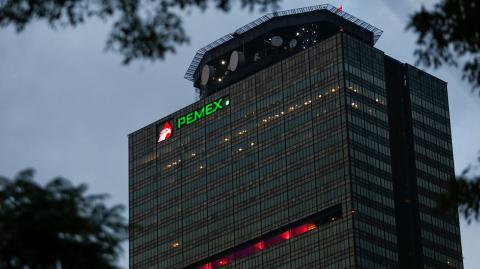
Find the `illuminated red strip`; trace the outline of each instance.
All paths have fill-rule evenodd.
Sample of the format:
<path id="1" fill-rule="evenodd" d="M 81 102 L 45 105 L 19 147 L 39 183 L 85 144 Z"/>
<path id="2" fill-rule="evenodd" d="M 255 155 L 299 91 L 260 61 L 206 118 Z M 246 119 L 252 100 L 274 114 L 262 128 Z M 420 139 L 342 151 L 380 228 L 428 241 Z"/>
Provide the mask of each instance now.
<path id="1" fill-rule="evenodd" d="M 230 264 L 234 261 L 240 259 L 253 255 L 264 250 L 265 249 L 273 246 L 287 241 L 294 237 L 301 235 L 317 228 L 316 224 L 312 223 L 307 223 L 273 236 L 263 241 L 260 241 L 253 244 L 245 247 L 239 250 L 234 253 L 220 258 L 212 262 L 209 262 L 196 268 L 199 269 L 213 269 L 222 267 Z"/>
<path id="2" fill-rule="evenodd" d="M 208 263 L 203 265 L 199 267 L 197 268 L 199 269 L 212 269 L 212 264 L 210 263 Z"/>
<path id="3" fill-rule="evenodd" d="M 265 246 L 263 241 L 259 242 L 255 244 L 255 249 L 259 251 L 262 251 L 265 247 Z"/>

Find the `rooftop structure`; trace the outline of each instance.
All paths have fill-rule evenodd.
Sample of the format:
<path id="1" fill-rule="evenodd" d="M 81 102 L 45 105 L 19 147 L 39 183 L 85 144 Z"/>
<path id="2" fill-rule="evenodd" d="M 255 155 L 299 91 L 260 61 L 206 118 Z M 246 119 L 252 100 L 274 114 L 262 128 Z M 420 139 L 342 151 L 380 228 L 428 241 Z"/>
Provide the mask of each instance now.
<path id="1" fill-rule="evenodd" d="M 383 31 L 330 4 L 314 6 L 269 13 L 216 40 L 197 51 L 184 77 L 193 82 L 201 97 L 205 97 L 237 80 L 277 61 L 290 56 L 300 50 L 305 49 L 341 31 L 348 33 L 365 42 L 373 45 L 380 37 Z M 240 54 L 240 58 L 232 71 L 227 60 L 233 57 L 238 60 L 239 56 L 231 56 L 234 52 Z M 204 84 L 199 80 L 204 72 Z M 234 74 L 240 72 L 240 75 Z"/>

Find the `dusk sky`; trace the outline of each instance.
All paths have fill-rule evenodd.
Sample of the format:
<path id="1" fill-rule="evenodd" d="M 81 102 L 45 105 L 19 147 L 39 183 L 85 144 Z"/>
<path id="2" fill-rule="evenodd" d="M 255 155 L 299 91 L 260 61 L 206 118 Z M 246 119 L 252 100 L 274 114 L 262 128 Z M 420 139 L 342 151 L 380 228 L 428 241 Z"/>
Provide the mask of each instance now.
<path id="1" fill-rule="evenodd" d="M 53 30 L 44 22 L 35 22 L 27 27 L 24 32 L 17 34 L 12 27 L 0 29 L 0 175 L 11 177 L 24 168 L 31 167 L 37 170 L 37 179 L 43 182 L 60 175 L 76 183 L 84 182 L 88 184 L 92 193 L 111 193 L 110 202 L 128 205 L 128 176 L 127 135 L 140 128 L 195 101 L 195 94 L 192 83 L 182 78 L 196 50 L 264 14 L 236 8 L 227 14 L 210 9 L 205 12 L 194 10 L 184 17 L 184 23 L 191 40 L 190 45 L 178 47 L 177 53 L 168 55 L 165 60 L 156 62 L 138 61 L 126 66 L 121 65 L 122 56 L 105 50 L 105 41 L 110 30 L 110 24 L 95 19 L 77 27 Z M 387 54 L 401 61 L 414 64 L 415 34 L 405 30 L 409 15 L 421 7 L 419 0 L 389 1 L 358 0 L 344 1 L 312 1 L 288 0 L 281 3 L 281 10 L 328 3 L 337 6 L 342 5 L 345 11 L 383 30 L 383 34 L 375 46 Z M 451 68 L 443 68 L 438 70 L 428 69 L 430 73 L 448 82 L 455 165 L 457 174 L 477 158 L 480 148 L 480 96 L 471 93 L 471 86 L 461 79 L 461 71 Z M 469 225 L 461 220 L 461 231 L 465 268 L 477 268 L 480 263 L 480 224 L 474 223 Z M 127 268 L 127 252 L 120 263 Z M 438 1 L 422 1 L 427 7 Z"/>

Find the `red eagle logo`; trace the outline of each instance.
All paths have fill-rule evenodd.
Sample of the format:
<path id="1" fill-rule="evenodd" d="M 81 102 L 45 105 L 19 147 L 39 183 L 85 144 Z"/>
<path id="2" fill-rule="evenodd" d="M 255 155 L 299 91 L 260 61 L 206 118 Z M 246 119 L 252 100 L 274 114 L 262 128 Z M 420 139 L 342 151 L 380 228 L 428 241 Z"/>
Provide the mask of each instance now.
<path id="1" fill-rule="evenodd" d="M 159 136 L 157 142 L 158 143 L 167 140 L 171 137 L 172 133 L 172 128 L 169 122 L 167 120 L 163 126 L 160 132 L 159 131 Z"/>

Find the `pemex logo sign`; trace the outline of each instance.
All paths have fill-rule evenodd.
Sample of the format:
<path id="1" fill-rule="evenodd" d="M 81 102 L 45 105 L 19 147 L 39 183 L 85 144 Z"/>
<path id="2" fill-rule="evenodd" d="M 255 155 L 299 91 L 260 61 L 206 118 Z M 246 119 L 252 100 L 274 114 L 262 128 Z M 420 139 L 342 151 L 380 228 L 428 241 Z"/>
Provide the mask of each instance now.
<path id="1" fill-rule="evenodd" d="M 224 97 L 215 100 L 203 106 L 198 109 L 180 117 L 177 120 L 177 128 L 179 129 L 185 126 L 192 124 L 205 117 L 207 117 L 223 109 L 228 106 L 229 106 L 230 102 L 228 98 Z"/>
<path id="2" fill-rule="evenodd" d="M 158 140 L 157 138 L 157 143 L 159 143 L 163 141 L 168 140 L 171 136 L 173 131 L 172 128 L 171 123 L 170 125 L 169 121 L 166 121 L 163 125 L 159 131 Z"/>
<path id="3" fill-rule="evenodd" d="M 230 105 L 230 101 L 228 97 L 222 97 L 208 103 L 197 109 L 179 117 L 173 122 L 176 122 L 176 130 L 180 129 L 195 123 L 203 118 L 207 117 L 217 112 L 222 110 Z M 158 125 L 158 130 L 157 143 L 168 140 L 173 133 L 173 129 L 170 121 L 172 120 L 168 120 L 162 124 Z"/>

